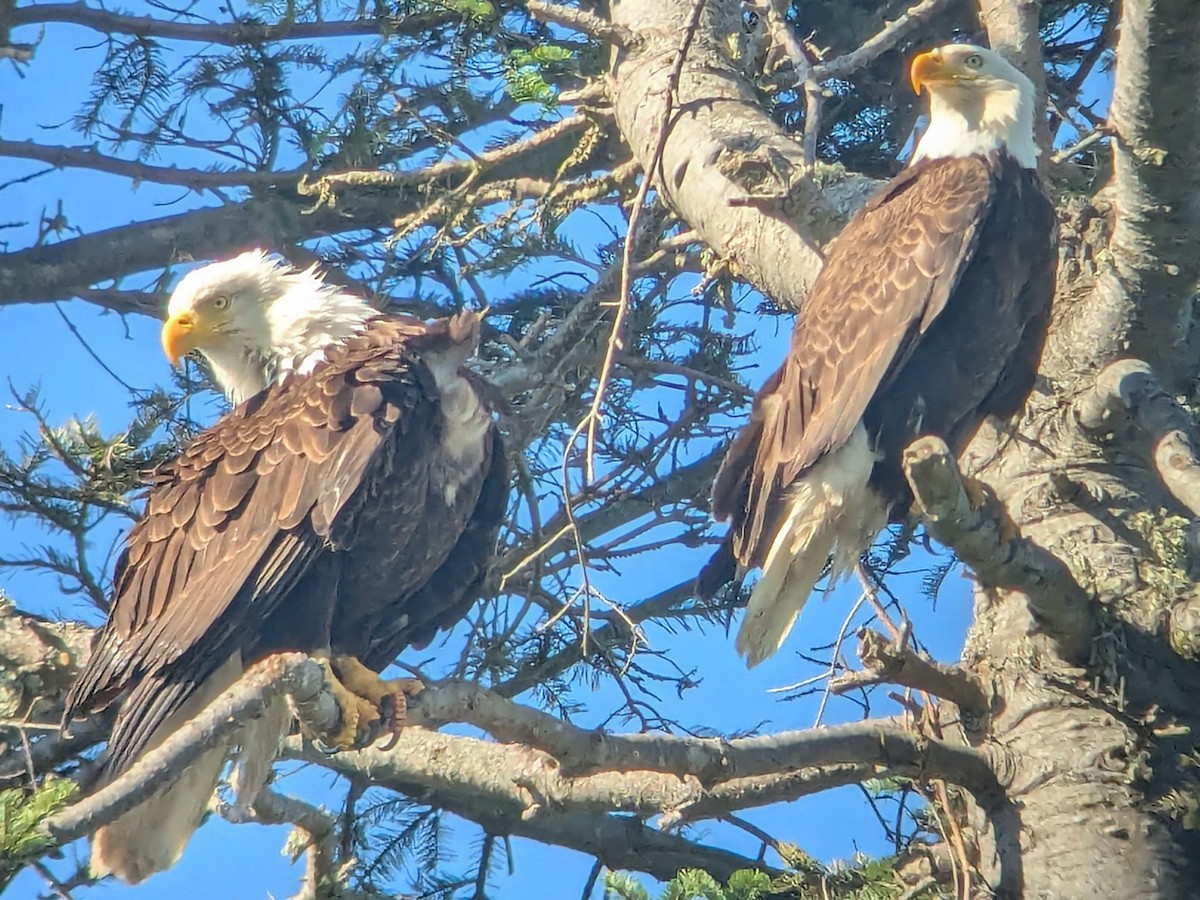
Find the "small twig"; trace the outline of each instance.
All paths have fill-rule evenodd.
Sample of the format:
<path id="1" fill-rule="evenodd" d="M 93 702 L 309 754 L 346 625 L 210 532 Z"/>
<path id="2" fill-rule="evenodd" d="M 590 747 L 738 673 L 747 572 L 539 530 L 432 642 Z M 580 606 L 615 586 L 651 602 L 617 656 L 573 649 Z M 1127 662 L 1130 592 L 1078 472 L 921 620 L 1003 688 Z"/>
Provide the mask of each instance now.
<path id="1" fill-rule="evenodd" d="M 590 872 L 581 896 L 581 900 L 589 900 L 593 895 L 593 890 L 598 879 L 604 868 L 604 863 L 598 858 L 594 864 Z"/>
<path id="2" fill-rule="evenodd" d="M 75 168 L 95 171 L 144 182 L 175 185 L 198 191 L 228 187 L 281 185 L 293 183 L 303 174 L 301 170 L 281 171 L 225 170 L 215 171 L 153 165 L 106 155 L 92 148 L 48 145 L 26 141 L 14 141 L 0 140 L 0 157 L 33 160 L 49 163 L 58 168 Z"/>
<path id="3" fill-rule="evenodd" d="M 1101 127 L 1090 132 L 1077 142 L 1053 154 L 1050 158 L 1052 163 L 1060 164 L 1112 134 L 1108 127 Z"/>
<path id="4" fill-rule="evenodd" d="M 811 169 L 815 166 L 817 146 L 819 138 L 825 93 L 824 85 L 815 79 L 811 73 L 805 81 L 803 86 L 805 98 L 805 119 L 802 143 L 803 158 L 806 169 Z"/>
<path id="5" fill-rule="evenodd" d="M 841 650 L 844 641 L 848 633 L 852 620 L 868 597 L 868 593 L 864 591 L 853 606 L 845 618 L 839 631 L 833 649 L 828 673 L 828 680 L 814 721 L 813 728 L 819 727 L 823 720 L 824 713 L 831 695 L 830 685 L 840 664 Z"/>
<path id="6" fill-rule="evenodd" d="M 285 41 L 311 41 L 325 38 L 366 37 L 401 34 L 414 36 L 436 28 L 451 25 L 462 17 L 451 7 L 431 13 L 405 15 L 400 17 L 367 15 L 361 18 L 299 22 L 292 20 L 271 24 L 247 21 L 197 22 L 123 14 L 102 7 L 75 2 L 18 5 L 9 15 L 8 24 L 15 27 L 20 25 L 66 23 L 94 30 L 108 37 L 120 34 L 147 39 L 198 42 L 231 47 Z"/>
<path id="7" fill-rule="evenodd" d="M 834 678 L 840 665 L 839 661 L 842 643 L 849 632 L 851 623 L 861 607 L 866 601 L 866 594 L 861 592 L 859 597 L 843 620 L 834 643 L 833 650 L 829 666 L 826 671 L 798 682 L 779 687 L 768 688 L 767 693 L 780 693 L 799 690 L 824 680 L 829 681 Z M 813 727 L 819 726 L 823 716 L 823 712 L 830 692 L 826 689 Z"/>
<path id="8" fill-rule="evenodd" d="M 11 728 L 23 730 L 27 730 L 51 732 L 57 732 L 60 728 L 60 723 L 47 723 L 26 721 L 22 719 L 2 718 L 0 721 L 0 728 Z"/>
<path id="9" fill-rule="evenodd" d="M 934 790 L 939 802 L 945 811 L 950 828 L 950 842 L 956 852 L 951 856 L 952 868 L 958 893 L 958 900 L 971 900 L 971 877 L 972 867 L 963 832 L 950 804 L 949 792 L 946 783 L 940 779 L 933 782 Z"/>
<path id="10" fill-rule="evenodd" d="M 989 494 L 978 509 L 972 505 L 956 461 L 943 440 L 927 435 L 911 443 L 903 454 L 903 469 L 927 529 L 937 540 L 954 549 L 984 586 L 1020 591 L 1044 628 L 1054 637 L 1066 659 L 1085 660 L 1097 625 L 1090 595 L 1077 582 L 1062 560 L 1020 536 L 1001 504 Z"/>
<path id="11" fill-rule="evenodd" d="M 486 900 L 487 894 L 487 880 L 490 869 L 492 854 L 494 849 L 496 838 L 492 833 L 486 832 L 480 856 L 480 863 L 474 883 L 474 900 Z"/>
<path id="12" fill-rule="evenodd" d="M 585 466 L 586 481 L 591 484 L 595 479 L 594 464 L 595 447 L 601 414 L 601 408 L 617 354 L 624 350 L 623 331 L 625 319 L 631 302 L 633 259 L 639 223 L 650 187 L 654 180 L 668 139 L 675 98 L 684 63 L 698 27 L 705 0 L 695 0 L 691 17 L 682 37 L 665 89 L 664 107 L 657 138 L 653 151 L 644 168 L 644 175 L 632 205 L 622 256 L 620 293 L 603 363 L 598 375 L 597 384 L 591 407 L 580 428 L 586 423 L 586 443 Z M 580 430 L 572 438 L 572 444 Z"/>
<path id="13" fill-rule="evenodd" d="M 887 683 L 913 688 L 953 702 L 963 711 L 981 717 L 987 710 L 987 699 L 982 685 L 972 673 L 957 666 L 945 665 L 926 658 L 907 646 L 900 646 L 875 631 L 865 628 L 859 631 L 860 644 L 859 656 L 865 666 L 863 670 L 846 674 L 833 680 L 830 687 L 831 692 L 840 695 L 859 688 Z"/>
<path id="14" fill-rule="evenodd" d="M 333 816 L 315 806 L 296 798 L 280 794 L 268 788 L 263 788 L 253 803 L 254 820 L 262 824 L 292 824 L 298 833 L 289 842 L 295 847 L 297 838 L 307 861 L 298 893 L 291 900 L 320 900 L 335 895 L 335 890 L 340 884 L 337 869 L 336 843 L 337 823 Z"/>
<path id="15" fill-rule="evenodd" d="M 757 838 L 762 844 L 764 848 L 769 847 L 779 852 L 781 848 L 781 842 L 769 833 L 750 822 L 732 813 L 728 813 L 719 818 Z M 759 859 L 763 858 L 764 854 L 760 852 Z"/>
<path id="16" fill-rule="evenodd" d="M 1123 359 L 1110 364 L 1097 376 L 1095 385 L 1077 400 L 1074 408 L 1077 419 L 1084 428 L 1094 433 L 1113 431 L 1116 416 L 1127 415 L 1154 441 L 1151 459 L 1158 476 L 1171 495 L 1195 517 L 1200 518 L 1200 460 L 1197 453 L 1198 443 L 1190 414 L 1165 391 L 1147 362 L 1135 359 Z"/>
<path id="17" fill-rule="evenodd" d="M 508 582 L 529 565 L 537 560 L 553 545 L 570 532 L 576 531 L 575 521 L 569 521 L 553 535 L 527 554 L 512 567 L 502 575 L 499 587 L 500 592 L 504 590 Z M 569 501 L 566 507 L 569 508 Z"/>
<path id="18" fill-rule="evenodd" d="M 133 396 L 137 397 L 146 396 L 149 392 L 132 386 L 119 376 L 105 361 L 87 340 L 63 308 L 61 303 L 55 302 L 53 306 L 61 319 L 76 340 L 94 361 L 118 384 Z"/>
<path id="19" fill-rule="evenodd" d="M 809 170 L 815 165 L 825 94 L 825 82 L 832 78 L 845 78 L 865 67 L 894 46 L 913 28 L 937 13 L 949 0 L 923 0 L 909 8 L 905 13 L 887 25 L 853 51 L 826 62 L 811 61 L 802 44 L 792 33 L 785 16 L 785 4 L 780 0 L 769 0 L 766 4 L 767 24 L 772 37 L 784 50 L 794 66 L 798 86 L 802 87 L 805 99 L 805 117 L 802 144 L 804 166 Z"/>
<path id="20" fill-rule="evenodd" d="M 67 886 L 62 883 L 41 861 L 36 860 L 31 863 L 31 867 L 43 878 L 54 893 L 61 900 L 75 900 Z"/>
<path id="21" fill-rule="evenodd" d="M 902 624 L 898 626 L 892 619 L 883 603 L 879 597 L 879 587 L 874 577 L 860 561 L 855 568 L 855 572 L 858 579 L 863 588 L 864 594 L 871 605 L 876 615 L 884 625 L 895 644 L 902 647 L 907 647 L 912 631 L 912 626 L 904 610 L 901 608 Z"/>

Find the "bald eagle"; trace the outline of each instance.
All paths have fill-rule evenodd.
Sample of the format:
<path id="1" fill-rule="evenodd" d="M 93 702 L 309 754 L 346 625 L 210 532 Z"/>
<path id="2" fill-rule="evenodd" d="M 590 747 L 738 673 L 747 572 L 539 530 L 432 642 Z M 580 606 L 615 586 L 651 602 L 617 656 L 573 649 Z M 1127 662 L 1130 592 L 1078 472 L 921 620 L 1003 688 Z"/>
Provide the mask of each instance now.
<path id="1" fill-rule="evenodd" d="M 960 453 L 987 415 L 1008 417 L 1019 411 L 1033 386 L 1048 326 L 1056 265 L 1054 209 L 1037 181 L 1033 84 L 993 50 L 965 44 L 949 45 L 915 56 L 910 71 L 913 90 L 929 94 L 929 123 L 907 167 L 869 201 L 828 248 L 824 267 L 798 315 L 789 356 L 756 395 L 749 423 L 729 447 L 712 488 L 712 514 L 731 523 L 727 538 L 700 575 L 696 590 L 703 598 L 761 566 L 735 646 L 752 668 L 778 650 L 828 563 L 831 582 L 851 570 L 887 520 L 903 518 L 912 499 L 899 464 L 904 447 L 918 435 L 937 434 Z"/>
<path id="2" fill-rule="evenodd" d="M 255 251 L 187 273 L 172 294 L 162 337 L 165 353 L 174 362 L 198 350 L 235 408 L 151 476 L 144 514 L 129 533 L 114 576 L 110 614 L 67 700 L 64 724 L 120 701 L 103 768 L 106 780 L 117 776 L 236 681 L 244 667 L 275 652 L 298 651 L 327 655 L 343 682 L 341 747 L 377 736 L 392 688 L 374 676 L 408 646 L 420 646 L 462 617 L 478 594 L 506 507 L 508 469 L 486 384 L 463 366 L 479 341 L 479 316 L 468 312 L 434 322 L 380 313 L 362 300 L 324 282 L 314 269 L 300 271 Z M 174 864 L 203 815 L 232 746 L 207 751 L 161 793 L 94 834 L 91 870 L 135 883 Z M 250 781 L 260 787 L 291 717 L 285 703 L 277 703 L 262 719 L 244 724 L 236 737 Z"/>

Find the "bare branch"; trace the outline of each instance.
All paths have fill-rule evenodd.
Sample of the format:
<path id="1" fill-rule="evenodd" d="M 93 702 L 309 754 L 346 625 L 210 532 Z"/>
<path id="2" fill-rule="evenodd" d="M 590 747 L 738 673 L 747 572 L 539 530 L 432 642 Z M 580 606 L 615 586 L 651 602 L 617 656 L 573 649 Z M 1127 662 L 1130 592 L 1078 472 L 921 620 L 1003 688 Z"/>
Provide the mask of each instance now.
<path id="1" fill-rule="evenodd" d="M 204 711 L 139 760 L 117 779 L 85 799 L 42 823 L 43 830 L 62 844 L 73 841 L 112 821 L 144 800 L 206 750 L 215 746 L 232 732 L 239 722 L 262 715 L 271 700 L 284 694 L 292 696 L 302 720 L 324 734 L 336 726 L 339 715 L 335 700 L 326 686 L 324 673 L 320 665 L 302 654 L 282 654 L 271 657 L 247 671 L 235 686 L 206 707 Z"/>
<path id="2" fill-rule="evenodd" d="M 915 651 L 906 643 L 899 645 L 873 630 L 864 628 L 859 631 L 860 645 L 858 654 L 865 667 L 862 671 L 845 674 L 832 680 L 829 688 L 833 694 L 844 694 L 855 689 L 880 684 L 896 684 L 926 692 L 954 703 L 963 711 L 978 717 L 986 713 L 989 705 L 983 686 L 974 674 L 962 667 L 940 664 Z"/>
<path id="3" fill-rule="evenodd" d="M 620 47 L 628 47 L 634 45 L 638 39 L 636 33 L 626 28 L 615 25 L 610 21 L 590 11 L 557 3 L 544 2 L 544 0 L 527 0 L 526 8 L 530 14 L 541 21 L 559 24 L 599 40 L 605 41 Z"/>
<path id="4" fill-rule="evenodd" d="M 526 139 L 468 160 L 450 160 L 407 172 L 357 172 L 326 176 L 312 184 L 262 189 L 254 198 L 241 203 L 203 209 L 88 234 L 48 246 L 40 246 L 0 255 L 0 305 L 21 302 L 46 302 L 84 294 L 90 285 L 165 266 L 177 259 L 202 258 L 238 251 L 257 244 L 281 249 L 316 234 L 337 234 L 358 229 L 391 228 L 392 222 L 425 208 L 429 198 L 421 188 L 435 182 L 443 191 L 454 191 L 472 178 L 481 185 L 522 176 L 545 165 L 554 171 L 570 155 L 575 134 L 592 120 L 573 115 Z M 339 190 L 354 186 L 371 188 L 358 194 L 353 204 L 336 204 Z M 146 312 L 143 303 L 130 309 L 126 297 L 116 294 L 118 312 Z M 316 205 L 306 195 L 320 194 Z M 103 293 L 93 296 L 101 301 L 111 296 Z M 228 227 L 236 219 L 238 228 Z"/>
<path id="5" fill-rule="evenodd" d="M 233 46 L 291 40 L 305 41 L 326 38 L 397 34 L 419 34 L 460 20 L 462 16 L 449 11 L 406 16 L 396 19 L 376 17 L 355 20 L 308 22 L 283 22 L 269 24 L 248 20 L 226 23 L 191 23 L 115 13 L 78 3 L 22 4 L 10 13 L 9 23 L 12 27 L 35 24 L 66 23 L 86 27 L 106 35 L 116 34 Z"/>
<path id="6" fill-rule="evenodd" d="M 300 172 L 198 170 L 156 166 L 105 155 L 92 148 L 47 145 L 28 141 L 0 141 L 0 156 L 42 161 L 58 168 L 85 168 L 142 181 L 178 185 L 198 190 L 213 188 L 258 185 L 282 185 L 297 183 Z"/>
<path id="7" fill-rule="evenodd" d="M 1019 536 L 1006 511 L 989 494 L 979 506 L 972 503 L 954 457 L 942 439 L 930 435 L 913 441 L 904 452 L 903 463 L 905 474 L 927 527 L 936 539 L 954 549 L 985 586 L 1024 592 L 1031 610 L 1056 640 L 1067 659 L 1085 659 L 1096 625 L 1090 596 L 1076 581 L 1064 564 L 1055 556 Z"/>
<path id="8" fill-rule="evenodd" d="M 475 821 L 490 834 L 523 836 L 593 855 L 611 868 L 626 868 L 646 872 L 662 880 L 670 879 L 682 868 L 699 866 L 724 881 L 737 869 L 766 867 L 755 860 L 668 834 L 646 826 L 637 817 L 610 815 L 623 810 L 649 815 L 700 796 L 696 783 L 657 773 L 604 774 L 578 779 L 563 778 L 551 756 L 516 745 L 506 745 L 408 728 L 389 752 L 371 749 L 325 757 L 291 739 L 284 750 L 289 756 L 321 765 L 347 777 L 362 778 Z"/>
<path id="9" fill-rule="evenodd" d="M 455 721 L 468 721 L 504 741 L 523 743 L 546 751 L 557 760 L 555 778 L 584 782 L 590 773 L 659 773 L 694 778 L 703 786 L 762 776 L 773 778 L 799 769 L 848 764 L 866 764 L 928 777 L 941 777 L 986 797 L 1002 788 L 986 757 L 970 748 L 924 739 L 891 723 L 865 722 L 806 731 L 791 731 L 769 736 L 726 740 L 650 734 L 616 734 L 583 729 L 544 713 L 512 703 L 497 694 L 466 682 L 433 686 L 420 695 L 409 720 L 434 725 Z"/>
<path id="10" fill-rule="evenodd" d="M 431 685 L 411 711 L 410 721 L 469 721 L 506 740 L 526 742 L 549 752 L 517 744 L 503 745 L 409 727 L 391 751 L 373 749 L 313 760 L 341 772 L 361 774 L 463 814 L 498 834 L 517 833 L 578 847 L 607 858 L 632 850 L 630 841 L 657 843 L 678 868 L 679 854 L 730 855 L 642 832 L 640 825 L 610 849 L 594 844 L 598 821 L 581 830 L 581 815 L 604 816 L 614 811 L 693 818 L 791 798 L 880 773 L 906 774 L 915 778 L 942 777 L 966 787 L 990 810 L 1003 802 L 1003 787 L 986 756 L 970 748 L 934 741 L 885 723 L 863 723 L 814 731 L 728 741 L 652 735 L 614 735 L 584 730 L 470 684 Z M 217 744 L 242 720 L 260 714 L 271 699 L 285 692 L 293 698 L 302 722 L 315 731 L 326 731 L 336 723 L 337 711 L 318 664 L 299 654 L 286 654 L 260 663 L 197 717 L 108 786 L 44 823 L 45 831 L 63 843 L 76 839 L 133 807 L 204 750 Z M 633 867 L 656 872 L 650 860 Z M 292 755 L 307 753 L 293 741 Z"/>
<path id="11" fill-rule="evenodd" d="M 289 839 L 289 844 L 299 844 L 306 861 L 299 892 L 291 900 L 319 900 L 336 896 L 351 900 L 343 890 L 344 882 L 337 870 L 337 821 L 334 816 L 297 798 L 284 795 L 265 787 L 259 793 L 252 806 L 253 820 L 261 824 L 292 824 L 296 830 Z M 225 815 L 237 808 L 221 811 Z M 234 816 L 231 821 L 240 821 L 240 817 Z"/>
<path id="12" fill-rule="evenodd" d="M 888 23 L 878 32 L 853 51 L 842 55 L 826 63 L 822 63 L 813 67 L 812 76 L 821 81 L 831 78 L 844 78 L 865 67 L 893 47 L 918 25 L 930 19 L 949 5 L 950 0 L 920 0 L 896 19 Z"/>
<path id="13" fill-rule="evenodd" d="M 1075 413 L 1081 425 L 1091 432 L 1109 432 L 1114 430 L 1116 416 L 1129 416 L 1153 442 L 1152 461 L 1161 481 L 1174 498 L 1195 517 L 1200 518 L 1200 460 L 1197 456 L 1195 430 L 1191 415 L 1167 393 L 1148 363 L 1135 359 L 1122 359 L 1110 364 L 1097 375 L 1094 387 L 1076 400 Z"/>

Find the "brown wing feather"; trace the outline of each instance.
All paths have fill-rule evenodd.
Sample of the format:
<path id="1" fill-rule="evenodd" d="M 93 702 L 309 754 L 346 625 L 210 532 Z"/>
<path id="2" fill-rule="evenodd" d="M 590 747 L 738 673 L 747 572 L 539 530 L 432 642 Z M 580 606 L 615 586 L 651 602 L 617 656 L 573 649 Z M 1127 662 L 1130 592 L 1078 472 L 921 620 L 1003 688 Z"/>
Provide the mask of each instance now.
<path id="1" fill-rule="evenodd" d="M 915 166 L 898 176 L 854 217 L 828 250 L 826 264 L 798 318 L 789 357 L 756 397 L 749 424 L 730 447 L 713 486 L 713 513 L 718 518 L 732 518 L 732 551 L 740 565 L 760 566 L 776 529 L 780 494 L 823 455 L 846 442 L 870 401 L 908 357 L 917 339 L 941 312 L 973 253 L 979 223 L 985 218 L 994 193 L 994 179 L 982 159 L 966 158 Z M 722 576 L 730 560 L 720 553 L 722 573 L 708 573 L 701 588 Z"/>

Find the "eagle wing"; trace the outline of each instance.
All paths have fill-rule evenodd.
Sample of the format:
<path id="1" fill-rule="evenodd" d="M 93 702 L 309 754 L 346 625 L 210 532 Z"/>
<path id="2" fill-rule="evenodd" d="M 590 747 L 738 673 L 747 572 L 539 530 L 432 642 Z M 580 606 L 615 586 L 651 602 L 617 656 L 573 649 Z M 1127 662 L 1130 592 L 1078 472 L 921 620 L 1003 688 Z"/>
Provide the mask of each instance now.
<path id="1" fill-rule="evenodd" d="M 406 357 L 406 345 L 360 337 L 351 341 L 310 377 L 272 387 L 243 404 L 196 438 L 175 460 L 154 472 L 144 515 L 130 533 L 115 575 L 111 616 L 95 642 L 93 653 L 69 694 L 63 722 L 105 706 L 132 686 L 131 698 L 123 704 L 109 747 L 109 772 L 118 771 L 142 751 L 156 729 L 229 656 L 245 647 L 326 545 L 343 506 L 356 491 L 384 443 L 435 428 L 437 394 L 428 374 Z"/>
<path id="2" fill-rule="evenodd" d="M 440 630 L 451 627 L 463 618 L 482 592 L 496 548 L 498 533 L 507 512 L 510 474 L 508 461 L 498 429 L 490 431 L 487 451 L 491 459 L 468 520 L 445 561 L 422 586 L 409 597 L 404 605 L 409 620 L 375 628 L 364 663 L 377 672 L 387 667 L 405 647 L 425 647 Z"/>
<path id="3" fill-rule="evenodd" d="M 800 313 L 788 358 L 756 396 L 750 421 L 727 451 L 714 484 L 711 509 L 718 519 L 732 518 L 732 555 L 745 567 L 761 566 L 777 527 L 782 492 L 823 456 L 847 441 L 873 397 L 903 365 L 919 339 L 943 309 L 974 253 L 979 232 L 994 198 L 995 180 L 985 163 L 976 157 L 915 165 L 899 175 L 858 213 L 829 248 L 824 268 Z M 702 595 L 732 578 L 732 559 L 727 550 L 717 556 L 701 579 Z"/>

